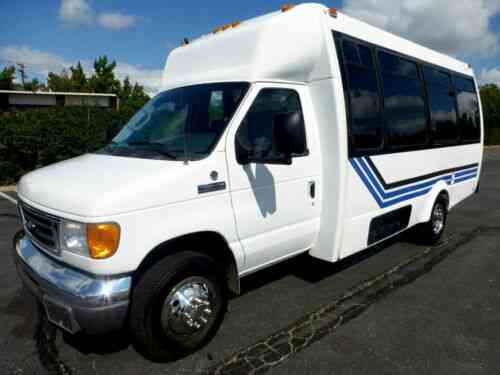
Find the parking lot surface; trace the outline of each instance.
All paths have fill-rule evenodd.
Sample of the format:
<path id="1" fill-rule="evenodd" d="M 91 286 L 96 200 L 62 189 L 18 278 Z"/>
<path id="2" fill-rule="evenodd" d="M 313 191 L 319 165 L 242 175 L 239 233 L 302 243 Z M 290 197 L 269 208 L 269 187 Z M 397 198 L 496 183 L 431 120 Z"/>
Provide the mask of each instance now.
<path id="1" fill-rule="evenodd" d="M 230 300 L 228 313 L 219 333 L 209 345 L 190 357 L 168 364 L 155 364 L 147 361 L 135 352 L 126 334 L 103 337 L 68 336 L 53 332 L 40 318 L 34 301 L 23 289 L 15 271 L 11 256 L 11 239 L 20 226 L 14 204 L 0 196 L 0 370 L 0 374 L 181 374 L 204 373 L 239 374 L 250 373 L 295 374 L 500 374 L 500 252 L 500 148 L 486 150 L 480 192 L 452 211 L 444 238 L 440 245 L 430 248 L 414 244 L 409 234 L 402 236 L 336 264 L 325 263 L 303 255 L 243 279 L 243 294 Z"/>

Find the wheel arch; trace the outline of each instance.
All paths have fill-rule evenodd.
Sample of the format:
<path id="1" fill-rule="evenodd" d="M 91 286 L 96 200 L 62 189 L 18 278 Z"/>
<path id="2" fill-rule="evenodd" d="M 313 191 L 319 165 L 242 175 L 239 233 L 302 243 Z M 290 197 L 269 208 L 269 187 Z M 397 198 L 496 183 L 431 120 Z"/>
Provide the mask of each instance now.
<path id="1" fill-rule="evenodd" d="M 447 209 L 449 210 L 450 206 L 450 195 L 449 191 L 448 186 L 445 182 L 441 181 L 440 183 L 436 184 L 429 194 L 423 210 L 421 215 L 420 222 L 423 223 L 429 221 L 430 219 L 433 207 L 438 197 L 442 196 L 445 198 L 446 202 Z"/>
<path id="2" fill-rule="evenodd" d="M 222 266 L 220 271 L 224 273 L 229 290 L 236 294 L 240 294 L 240 281 L 238 272 L 238 268 L 235 256 L 226 240 L 220 233 L 212 231 L 204 231 L 200 232 L 196 232 L 183 235 L 168 240 L 158 245 L 154 248 L 145 256 L 134 274 L 133 283 L 135 284 L 139 279 L 149 268 L 160 260 L 167 256 L 178 252 L 187 251 L 194 251 L 211 257 L 217 264 Z"/>

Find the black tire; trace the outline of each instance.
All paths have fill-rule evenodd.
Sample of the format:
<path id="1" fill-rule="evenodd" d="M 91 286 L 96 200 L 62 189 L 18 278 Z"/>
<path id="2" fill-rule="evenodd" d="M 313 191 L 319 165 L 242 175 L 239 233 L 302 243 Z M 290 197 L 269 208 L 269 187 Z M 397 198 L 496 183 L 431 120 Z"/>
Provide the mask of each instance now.
<path id="1" fill-rule="evenodd" d="M 415 238 L 416 242 L 427 245 L 434 245 L 438 243 L 444 232 L 446 226 L 448 211 L 448 200 L 444 194 L 441 194 L 437 199 L 432 208 L 430 220 L 427 222 L 417 226 L 415 232 Z M 436 213 L 440 211 L 440 215 Z"/>
<path id="2" fill-rule="evenodd" d="M 212 258 L 196 252 L 179 252 L 164 258 L 144 273 L 133 289 L 129 319 L 129 328 L 136 349 L 145 357 L 155 362 L 162 363 L 181 358 L 194 352 L 210 341 L 215 335 L 221 324 L 227 309 L 227 287 L 224 282 L 225 278 Z M 165 327 L 165 323 L 162 324 L 162 313 L 165 300 L 171 296 L 177 286 L 195 279 L 204 281 L 209 287 L 212 304 L 210 306 L 211 315 L 206 324 L 199 331 L 190 335 L 182 336 Z M 180 316 L 174 314 L 170 316 Z"/>

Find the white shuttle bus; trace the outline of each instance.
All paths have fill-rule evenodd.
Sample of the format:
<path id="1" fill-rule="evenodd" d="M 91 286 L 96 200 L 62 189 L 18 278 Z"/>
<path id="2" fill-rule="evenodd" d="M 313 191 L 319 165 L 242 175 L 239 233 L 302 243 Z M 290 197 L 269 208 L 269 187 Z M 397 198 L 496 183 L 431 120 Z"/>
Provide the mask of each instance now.
<path id="1" fill-rule="evenodd" d="M 41 302 L 50 321 L 67 332 L 103 333 L 124 328 L 129 329 L 140 352 L 154 361 L 167 361 L 197 350 L 214 336 L 225 314 L 229 293 L 239 293 L 240 278 L 303 252 L 329 262 L 338 261 L 414 226 L 429 245 L 438 241 L 444 229 L 448 211 L 478 190 L 483 150 L 482 117 L 478 89 L 471 66 L 317 4 L 303 4 L 247 21 L 229 24 L 172 51 L 166 63 L 162 92 L 152 99 L 103 150 L 34 171 L 20 179 L 18 191 L 24 230 L 16 235 L 14 256 L 22 280 Z"/>

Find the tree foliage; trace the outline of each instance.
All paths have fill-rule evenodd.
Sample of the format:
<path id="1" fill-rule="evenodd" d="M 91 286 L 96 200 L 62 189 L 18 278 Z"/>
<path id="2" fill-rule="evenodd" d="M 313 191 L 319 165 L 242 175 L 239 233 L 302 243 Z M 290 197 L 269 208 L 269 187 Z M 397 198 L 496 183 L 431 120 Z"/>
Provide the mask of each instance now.
<path id="1" fill-rule="evenodd" d="M 107 56 L 99 56 L 94 62 L 94 71 L 93 75 L 89 79 L 89 86 L 92 91 L 98 93 L 111 93 L 118 94 L 120 90 L 121 86 L 120 81 L 116 79 L 114 72 L 116 65 L 116 61 L 108 62 Z"/>
<path id="2" fill-rule="evenodd" d="M 0 73 L 0 89 L 5 90 L 14 90 L 14 81 L 16 77 L 16 68 L 13 66 L 8 66 L 3 68 L 3 69 Z"/>
<path id="3" fill-rule="evenodd" d="M 35 78 L 30 81 L 24 83 L 24 90 L 36 92 L 37 91 L 42 87 L 38 79 Z"/>
<path id="4" fill-rule="evenodd" d="M 75 92 L 110 93 L 117 94 L 120 100 L 120 105 L 123 110 L 127 112 L 134 112 L 141 108 L 149 99 L 142 86 L 137 83 L 131 84 L 130 77 L 126 76 L 122 83 L 115 75 L 116 62 L 108 60 L 107 56 L 100 56 L 95 60 L 93 65 L 94 69 L 91 75 L 87 76 L 80 62 L 79 61 L 75 67 L 71 66 L 68 71 L 64 70 L 59 74 L 52 72 L 48 74 L 48 88 L 52 91 Z"/>
<path id="5" fill-rule="evenodd" d="M 480 90 L 484 121 L 485 133 L 485 142 L 488 144 L 500 144 L 500 89 L 497 85 L 491 84 L 480 87 Z"/>
<path id="6" fill-rule="evenodd" d="M 70 67 L 71 75 L 70 79 L 71 83 L 71 88 L 73 92 L 84 92 L 88 91 L 88 81 L 82 66 L 80 62 L 78 62 L 76 67 Z"/>
<path id="7" fill-rule="evenodd" d="M 51 91 L 60 92 L 69 92 L 74 90 L 72 85 L 71 78 L 65 69 L 59 74 L 51 72 L 48 75 L 47 83 L 48 87 Z"/>
<path id="8" fill-rule="evenodd" d="M 0 114 L 0 186 L 17 182 L 22 175 L 33 170 L 44 166 L 102 148 L 123 126 L 128 120 L 131 114 L 121 111 L 92 107 L 50 107 L 19 112 Z"/>

